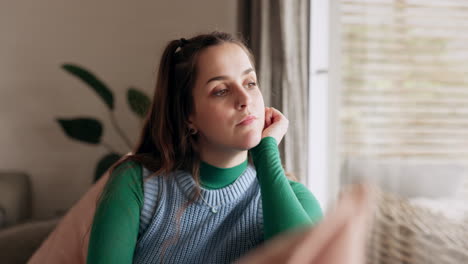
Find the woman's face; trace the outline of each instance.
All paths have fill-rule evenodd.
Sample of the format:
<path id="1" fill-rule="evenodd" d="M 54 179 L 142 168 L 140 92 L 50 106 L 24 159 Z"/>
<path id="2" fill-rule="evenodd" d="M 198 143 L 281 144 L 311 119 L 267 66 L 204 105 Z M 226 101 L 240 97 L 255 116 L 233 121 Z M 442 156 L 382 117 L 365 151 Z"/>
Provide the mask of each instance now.
<path id="1" fill-rule="evenodd" d="M 264 124 L 264 103 L 262 95 L 257 84 L 256 74 L 247 54 L 238 44 L 226 43 L 207 48 L 200 53 L 197 62 L 197 77 L 193 91 L 195 108 L 189 119 L 194 128 L 198 129 L 198 144 L 201 152 L 222 152 L 245 150 L 252 148 L 260 142 Z"/>

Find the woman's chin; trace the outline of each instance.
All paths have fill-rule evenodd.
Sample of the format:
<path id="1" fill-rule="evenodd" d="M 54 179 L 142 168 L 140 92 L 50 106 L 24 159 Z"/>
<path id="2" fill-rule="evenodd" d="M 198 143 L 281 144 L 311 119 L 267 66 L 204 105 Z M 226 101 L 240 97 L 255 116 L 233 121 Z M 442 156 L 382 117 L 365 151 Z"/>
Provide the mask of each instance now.
<path id="1" fill-rule="evenodd" d="M 248 136 L 243 139 L 241 144 L 240 148 L 244 150 L 248 150 L 255 147 L 256 146 L 260 143 L 261 139 L 261 134 L 254 134 Z"/>

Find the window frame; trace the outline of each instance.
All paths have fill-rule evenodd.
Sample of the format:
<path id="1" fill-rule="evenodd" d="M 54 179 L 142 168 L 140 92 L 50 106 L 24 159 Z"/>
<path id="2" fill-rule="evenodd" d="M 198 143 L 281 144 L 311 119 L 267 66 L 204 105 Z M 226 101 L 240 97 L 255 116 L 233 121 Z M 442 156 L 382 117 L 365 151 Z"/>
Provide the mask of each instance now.
<path id="1" fill-rule="evenodd" d="M 339 60 L 339 17 L 338 0 L 311 0 L 310 4 L 309 29 L 309 108 L 308 173 L 306 184 L 318 200 L 321 207 L 325 211 L 335 199 L 339 188 L 339 168 L 340 160 L 338 148 L 339 123 L 337 114 L 339 113 Z"/>

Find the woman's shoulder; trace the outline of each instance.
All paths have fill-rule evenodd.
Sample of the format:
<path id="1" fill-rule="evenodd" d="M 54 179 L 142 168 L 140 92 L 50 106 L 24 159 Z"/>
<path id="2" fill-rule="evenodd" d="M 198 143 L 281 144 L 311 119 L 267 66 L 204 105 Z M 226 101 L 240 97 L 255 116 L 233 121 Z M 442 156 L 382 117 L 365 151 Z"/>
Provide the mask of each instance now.
<path id="1" fill-rule="evenodd" d="M 142 190 L 142 166 L 137 161 L 127 160 L 119 164 L 113 169 L 108 182 L 107 187 L 114 190 L 123 191 L 124 189 L 137 190 Z"/>
<path id="2" fill-rule="evenodd" d="M 132 160 L 127 160 L 117 165 L 114 169 L 112 173 L 112 175 L 123 174 L 123 173 L 128 174 L 136 174 L 140 172 L 141 172 L 142 167 L 140 163 L 136 161 Z"/>

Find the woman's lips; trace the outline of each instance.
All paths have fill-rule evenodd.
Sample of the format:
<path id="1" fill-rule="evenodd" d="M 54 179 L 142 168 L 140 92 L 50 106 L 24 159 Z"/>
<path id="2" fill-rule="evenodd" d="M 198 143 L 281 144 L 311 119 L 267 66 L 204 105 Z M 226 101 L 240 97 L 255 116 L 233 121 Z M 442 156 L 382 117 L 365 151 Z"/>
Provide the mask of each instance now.
<path id="1" fill-rule="evenodd" d="M 238 123 L 238 126 L 245 126 L 250 124 L 255 121 L 256 117 L 252 115 L 245 117 L 242 121 Z"/>

